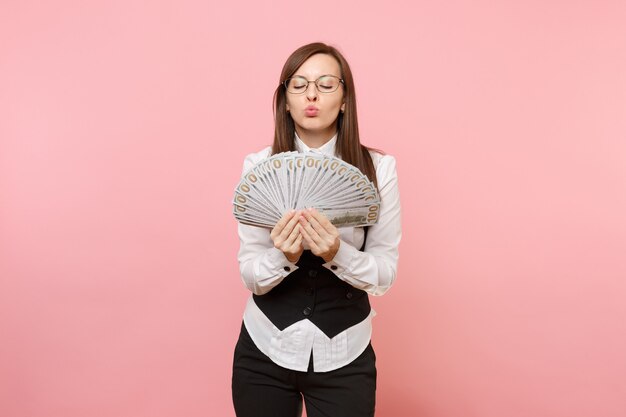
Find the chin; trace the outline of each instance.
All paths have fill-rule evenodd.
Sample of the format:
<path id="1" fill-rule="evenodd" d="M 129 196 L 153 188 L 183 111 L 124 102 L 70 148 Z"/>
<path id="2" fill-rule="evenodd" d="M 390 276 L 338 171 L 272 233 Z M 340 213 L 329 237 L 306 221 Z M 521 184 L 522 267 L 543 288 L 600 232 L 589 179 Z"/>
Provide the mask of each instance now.
<path id="1" fill-rule="evenodd" d="M 311 131 L 324 131 L 332 127 L 332 123 L 328 124 L 320 121 L 318 120 L 305 120 L 300 125 L 303 129 Z"/>

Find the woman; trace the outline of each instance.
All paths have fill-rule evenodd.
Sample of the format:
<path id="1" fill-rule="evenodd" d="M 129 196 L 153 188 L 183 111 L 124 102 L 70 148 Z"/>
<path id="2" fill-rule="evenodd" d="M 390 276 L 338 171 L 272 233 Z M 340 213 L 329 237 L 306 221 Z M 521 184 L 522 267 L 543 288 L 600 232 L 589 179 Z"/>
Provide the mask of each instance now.
<path id="1" fill-rule="evenodd" d="M 308 151 L 334 155 L 357 167 L 377 185 L 382 200 L 378 223 L 366 228 L 336 228 L 316 209 L 292 211 L 285 214 L 272 230 L 239 224 L 240 248 L 238 258 L 243 282 L 252 293 L 246 307 L 240 336 L 235 351 L 232 386 L 233 402 L 238 417 L 293 417 L 301 415 L 303 397 L 308 417 L 361 417 L 374 415 L 376 379 L 375 355 L 370 343 L 372 318 L 376 314 L 369 306 L 368 294 L 382 295 L 389 289 L 395 279 L 401 233 L 399 192 L 394 158 L 361 145 L 359 139 L 354 84 L 348 63 L 336 49 L 322 43 L 312 43 L 296 50 L 285 62 L 274 98 L 275 133 L 273 146 L 247 156 L 244 163 L 244 173 L 259 161 L 273 154 L 289 151 Z"/>

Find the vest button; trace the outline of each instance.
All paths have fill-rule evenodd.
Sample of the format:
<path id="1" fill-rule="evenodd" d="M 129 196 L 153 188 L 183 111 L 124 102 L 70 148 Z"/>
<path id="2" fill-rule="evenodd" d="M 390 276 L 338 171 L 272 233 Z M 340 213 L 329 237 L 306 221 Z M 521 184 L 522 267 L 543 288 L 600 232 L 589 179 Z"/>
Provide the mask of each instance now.
<path id="1" fill-rule="evenodd" d="M 347 300 L 348 299 L 349 300 L 353 298 L 353 293 L 349 291 L 348 291 L 345 296 Z"/>
<path id="2" fill-rule="evenodd" d="M 312 309 L 309 307 L 305 307 L 303 310 L 303 315 L 306 316 L 310 316 L 312 312 Z"/>
<path id="3" fill-rule="evenodd" d="M 317 275 L 318 271 L 314 269 L 312 269 L 308 271 L 308 276 L 312 278 L 315 278 Z"/>
<path id="4" fill-rule="evenodd" d="M 333 270 L 337 270 L 337 266 L 335 265 L 331 265 L 330 269 L 331 267 L 331 270 L 335 271 Z"/>
<path id="5" fill-rule="evenodd" d="M 314 291 L 313 288 L 307 288 L 305 291 L 306 295 L 313 295 Z"/>

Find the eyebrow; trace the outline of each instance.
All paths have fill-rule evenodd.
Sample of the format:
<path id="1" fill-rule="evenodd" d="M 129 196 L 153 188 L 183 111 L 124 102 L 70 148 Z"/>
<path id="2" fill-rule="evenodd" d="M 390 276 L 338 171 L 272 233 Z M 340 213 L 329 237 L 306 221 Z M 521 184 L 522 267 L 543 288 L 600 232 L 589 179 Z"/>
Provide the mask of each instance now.
<path id="1" fill-rule="evenodd" d="M 336 77 L 341 79 L 341 77 L 342 76 L 333 74 L 327 73 L 329 74 L 323 74 L 316 78 L 317 79 L 318 79 L 325 76 L 331 76 Z M 304 76 L 299 74 L 295 74 L 290 78 L 299 77 L 309 80 Z"/>

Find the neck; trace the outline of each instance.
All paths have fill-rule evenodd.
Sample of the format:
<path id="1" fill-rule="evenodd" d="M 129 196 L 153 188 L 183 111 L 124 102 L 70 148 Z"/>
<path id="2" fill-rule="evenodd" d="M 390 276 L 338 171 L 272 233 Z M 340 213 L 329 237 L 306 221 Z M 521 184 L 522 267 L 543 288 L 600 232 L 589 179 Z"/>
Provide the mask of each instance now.
<path id="1" fill-rule="evenodd" d="M 331 126 L 330 128 L 324 131 L 302 131 L 296 126 L 296 131 L 300 139 L 310 148 L 318 148 L 329 142 L 336 133 L 336 126 Z"/>

